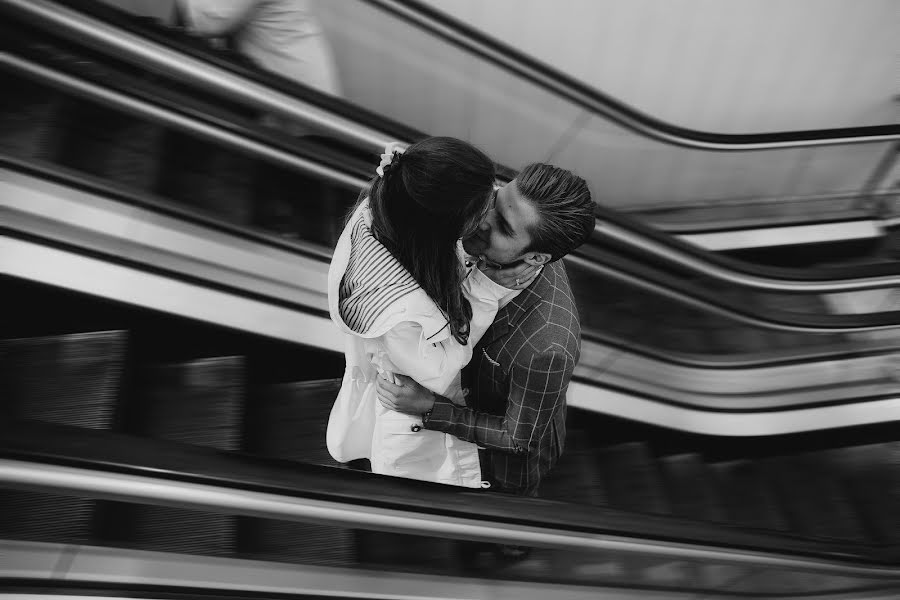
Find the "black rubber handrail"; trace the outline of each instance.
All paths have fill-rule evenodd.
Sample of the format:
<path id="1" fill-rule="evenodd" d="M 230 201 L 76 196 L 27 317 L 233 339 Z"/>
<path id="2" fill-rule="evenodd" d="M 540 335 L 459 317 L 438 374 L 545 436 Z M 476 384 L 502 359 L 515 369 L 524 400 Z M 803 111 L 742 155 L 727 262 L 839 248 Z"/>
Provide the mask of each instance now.
<path id="1" fill-rule="evenodd" d="M 607 508 L 516 497 L 328 467 L 226 452 L 96 430 L 31 422 L 0 423 L 0 458 L 33 462 L 36 467 L 42 464 L 68 466 L 121 474 L 149 476 L 162 481 L 169 480 L 321 500 L 332 500 L 354 505 L 412 511 L 423 516 L 431 515 L 483 520 L 501 527 L 505 524 L 561 529 L 572 532 L 625 537 L 665 543 L 682 543 L 745 551 L 768 552 L 805 558 L 896 567 L 900 549 L 893 545 L 814 540 L 792 535 L 757 531 L 669 517 L 625 512 Z"/>
<path id="2" fill-rule="evenodd" d="M 881 142 L 900 139 L 900 124 L 767 133 L 727 134 L 690 129 L 662 121 L 644 113 L 530 56 L 515 48 L 417 0 L 363 0 L 368 3 L 486 61 L 498 66 L 597 115 L 608 119 L 638 134 L 675 145 L 704 150 L 723 151 L 762 150 L 802 146 Z"/>

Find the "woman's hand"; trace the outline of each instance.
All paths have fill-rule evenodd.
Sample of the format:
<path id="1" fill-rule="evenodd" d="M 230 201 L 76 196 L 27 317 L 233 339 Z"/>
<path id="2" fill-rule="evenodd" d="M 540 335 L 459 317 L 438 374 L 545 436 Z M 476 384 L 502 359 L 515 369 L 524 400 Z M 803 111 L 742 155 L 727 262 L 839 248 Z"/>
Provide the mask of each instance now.
<path id="1" fill-rule="evenodd" d="M 391 382 L 379 374 L 376 379 L 376 387 L 379 400 L 384 407 L 394 411 L 410 415 L 419 416 L 432 409 L 434 404 L 434 394 L 411 378 L 404 375 L 394 374 L 397 384 Z"/>
<path id="2" fill-rule="evenodd" d="M 537 277 L 540 273 L 543 267 L 542 265 L 533 265 L 523 261 L 516 265 L 503 268 L 497 268 L 483 261 L 478 263 L 478 268 L 489 278 L 496 283 L 511 290 L 521 290 L 527 288 Z"/>

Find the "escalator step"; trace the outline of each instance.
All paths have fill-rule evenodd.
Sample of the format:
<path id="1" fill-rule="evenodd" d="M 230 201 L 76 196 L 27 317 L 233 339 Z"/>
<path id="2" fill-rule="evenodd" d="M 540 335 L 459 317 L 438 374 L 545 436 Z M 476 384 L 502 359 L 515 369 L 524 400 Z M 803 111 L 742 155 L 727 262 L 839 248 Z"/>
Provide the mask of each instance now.
<path id="1" fill-rule="evenodd" d="M 844 482 L 853 500 L 858 513 L 872 539 L 888 544 L 900 544 L 900 469 L 900 441 L 855 447 L 843 448 L 818 453 L 814 456 L 826 466 L 833 477 L 840 477 Z"/>
<path id="2" fill-rule="evenodd" d="M 139 372 L 138 406 L 133 408 L 132 417 L 133 428 L 140 434 L 159 439 L 215 448 L 220 450 L 235 451 L 240 449 L 242 434 L 244 360 L 239 356 L 195 360 L 183 363 L 145 366 Z M 134 506 L 122 516 L 129 522 L 132 539 L 142 548 L 164 551 L 224 555 L 231 555 L 237 548 L 237 517 L 214 514 L 179 508 L 148 506 Z"/>
<path id="3" fill-rule="evenodd" d="M 422 568 L 440 570 L 458 567 L 459 544 L 453 540 L 423 536 L 361 530 L 356 532 L 357 559 L 362 566 L 368 568 L 376 568 L 381 565 L 401 569 L 407 568 L 414 569 Z"/>
<path id="4" fill-rule="evenodd" d="M 554 468 L 540 486 L 539 494 L 542 498 L 593 505 L 604 505 L 608 503 L 608 498 L 602 479 L 602 471 L 598 469 L 595 451 L 588 446 L 588 436 L 583 432 L 576 429 L 570 429 L 567 435 L 565 451 Z"/>
<path id="5" fill-rule="evenodd" d="M 80 102 L 74 105 L 67 118 L 66 134 L 59 161 L 67 166 L 126 185 L 143 190 L 153 190 L 156 181 L 163 130 L 158 126 L 87 102 Z"/>
<path id="6" fill-rule="evenodd" d="M 232 556 L 236 550 L 237 528 L 237 518 L 230 515 L 215 514 L 181 508 L 153 506 L 135 506 L 131 518 L 130 534 L 141 549 L 148 550 L 219 556 Z"/>
<path id="7" fill-rule="evenodd" d="M 847 492 L 839 480 L 832 477 L 830 473 L 814 460 L 807 456 L 773 458 L 759 463 L 773 485 L 793 529 L 806 535 L 844 539 L 865 540 L 865 535 Z"/>
<path id="8" fill-rule="evenodd" d="M 354 530 L 325 525 L 252 518 L 241 518 L 240 523 L 240 554 L 248 558 L 333 566 L 350 566 L 356 563 L 356 540 Z"/>
<path id="9" fill-rule="evenodd" d="M 20 540 L 83 544 L 88 543 L 93 539 L 94 519 L 97 501 L 81 498 L 73 498 L 36 492 L 0 489 L 0 539 L 16 539 Z"/>
<path id="10" fill-rule="evenodd" d="M 21 79 L 5 73 L 0 73 L 0 88 L 3 92 L 0 96 L 0 151 L 22 158 L 35 158 L 50 161 L 55 159 L 61 140 L 60 134 L 61 130 L 58 123 L 64 102 L 61 96 L 46 88 L 26 80 Z"/>
<path id="11" fill-rule="evenodd" d="M 240 449 L 242 433 L 244 375 L 244 361 L 240 356 L 202 359 L 181 363 L 146 366 L 140 370 L 139 379 L 141 388 L 138 393 L 139 405 L 135 408 L 133 420 L 135 430 L 140 434 L 159 439 L 215 448 L 220 450 L 235 451 Z"/>
<path id="12" fill-rule="evenodd" d="M 267 457 L 336 466 L 340 466 L 328 453 L 325 442 L 327 420 L 341 384 L 340 378 L 269 385 L 257 390 L 247 408 L 246 443 L 248 451 Z M 338 566 L 354 564 L 356 558 L 355 535 L 353 530 L 331 526 L 250 518 L 241 520 L 240 551 L 254 557 L 292 562 Z"/>
<path id="13" fill-rule="evenodd" d="M 158 191 L 167 198 L 238 225 L 251 225 L 254 200 L 254 191 L 257 165 L 251 158 L 176 132 L 166 132 L 162 152 L 164 156 Z"/>
<path id="14" fill-rule="evenodd" d="M 340 465 L 328 454 L 325 441 L 326 428 L 330 412 L 341 385 L 340 378 L 269 385 L 257 391 L 247 409 L 247 446 L 249 451 L 269 457 L 336 466 Z"/>
<path id="15" fill-rule="evenodd" d="M 5 412 L 11 419 L 33 419 L 52 423 L 98 429 L 111 429 L 114 421 L 117 399 L 121 384 L 127 333 L 123 331 L 105 331 L 0 341 L 0 362 L 3 366 L 2 397 Z"/>
<path id="16" fill-rule="evenodd" d="M 755 462 L 741 460 L 711 464 L 710 468 L 715 474 L 719 489 L 729 521 L 741 526 L 765 529 L 784 530 L 788 529 L 786 520 L 773 494 Z"/>
<path id="17" fill-rule="evenodd" d="M 712 479 L 713 475 L 702 460 L 700 454 L 682 454 L 664 457 L 660 461 L 661 470 L 671 504 L 673 515 L 690 519 L 720 522 L 726 521 L 726 516 L 722 503 Z"/>
<path id="18" fill-rule="evenodd" d="M 664 514 L 670 514 L 669 505 L 659 473 L 657 464 L 647 445 L 641 442 L 631 442 L 602 449 L 598 457 L 600 469 L 604 473 L 610 504 L 618 509 L 641 512 Z"/>

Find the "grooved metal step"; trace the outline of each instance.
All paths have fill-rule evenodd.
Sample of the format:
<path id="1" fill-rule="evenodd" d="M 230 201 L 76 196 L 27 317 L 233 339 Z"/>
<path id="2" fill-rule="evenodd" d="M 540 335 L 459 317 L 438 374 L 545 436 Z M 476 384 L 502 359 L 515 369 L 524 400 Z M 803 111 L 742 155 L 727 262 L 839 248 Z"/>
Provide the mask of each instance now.
<path id="1" fill-rule="evenodd" d="M 863 528 L 851 502 L 848 492 L 840 478 L 835 478 L 824 468 L 809 456 L 788 456 L 763 461 L 761 465 L 773 487 L 793 530 L 809 536 L 856 540 L 866 539 Z"/>
<path id="2" fill-rule="evenodd" d="M 641 442 L 633 442 L 605 448 L 600 451 L 598 457 L 599 466 L 603 471 L 610 504 L 618 509 L 647 513 L 670 514 L 670 507 L 660 477 L 657 465 L 647 445 Z"/>
<path id="3" fill-rule="evenodd" d="M 240 356 L 197 360 L 181 363 L 146 366 L 139 373 L 140 388 L 130 420 L 135 431 L 149 437 L 231 451 L 240 450 L 242 443 L 242 433 L 244 389 L 244 361 Z M 147 506 L 134 506 L 124 512 L 124 518 L 130 521 L 131 539 L 142 547 L 155 550 L 227 556 L 235 552 L 237 545 L 237 517 L 178 508 Z"/>
<path id="4" fill-rule="evenodd" d="M 712 472 L 703 461 L 701 455 L 694 453 L 667 456 L 660 459 L 660 468 L 670 501 L 673 515 L 691 519 L 724 522 L 728 519 L 718 490 L 715 485 Z"/>
<path id="5" fill-rule="evenodd" d="M 30 419 L 65 425 L 103 429 L 110 429 L 113 425 L 121 385 L 127 335 L 125 331 L 105 331 L 30 338 L 0 340 L 0 363 L 4 367 L 1 373 L 3 394 L 0 398 L 0 405 L 9 419 Z"/>
<path id="6" fill-rule="evenodd" d="M 739 460 L 727 462 L 715 463 L 710 466 L 716 476 L 729 522 L 741 526 L 764 529 L 787 530 L 788 524 L 775 497 L 755 462 Z"/>

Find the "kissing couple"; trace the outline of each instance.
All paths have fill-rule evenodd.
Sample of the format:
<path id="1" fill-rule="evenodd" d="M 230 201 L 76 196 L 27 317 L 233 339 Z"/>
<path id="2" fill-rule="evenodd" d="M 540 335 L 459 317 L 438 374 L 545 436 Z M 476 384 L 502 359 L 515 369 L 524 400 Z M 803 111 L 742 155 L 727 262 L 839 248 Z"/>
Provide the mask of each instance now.
<path id="1" fill-rule="evenodd" d="M 527 165 L 507 185 L 497 185 L 494 161 L 471 144 L 451 137 L 430 137 L 407 147 L 389 143 L 370 183 L 354 206 L 333 254 L 328 280 L 329 313 L 344 335 L 346 366 L 341 388 L 330 415 L 326 436 L 328 451 L 339 463 L 368 458 L 372 472 L 473 488 L 487 488 L 516 495 L 537 496 L 539 484 L 563 453 L 566 434 L 566 391 L 580 353 L 580 322 L 562 258 L 587 240 L 594 229 L 594 206 L 586 181 L 566 170 L 542 162 Z"/>

